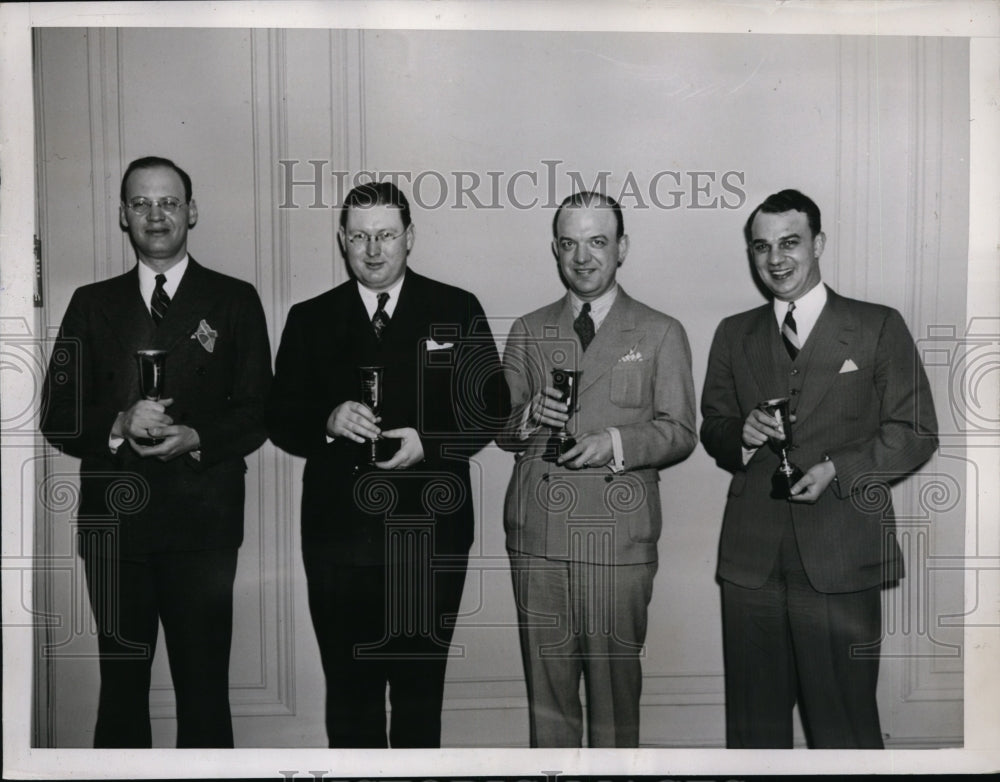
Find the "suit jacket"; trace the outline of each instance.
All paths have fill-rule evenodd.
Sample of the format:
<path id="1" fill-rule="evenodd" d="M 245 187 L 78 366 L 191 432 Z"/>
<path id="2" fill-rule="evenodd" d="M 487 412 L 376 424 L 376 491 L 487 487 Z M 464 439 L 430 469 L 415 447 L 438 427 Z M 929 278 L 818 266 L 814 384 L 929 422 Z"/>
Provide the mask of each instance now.
<path id="1" fill-rule="evenodd" d="M 378 343 L 355 282 L 351 280 L 317 297 L 295 305 L 289 313 L 276 360 L 276 374 L 268 415 L 270 437 L 280 448 L 306 459 L 303 481 L 302 514 L 303 548 L 324 547 L 332 563 L 383 564 L 388 525 L 431 529 L 436 553 L 467 552 L 474 536 L 474 518 L 468 460 L 494 437 L 510 405 L 495 342 L 479 302 L 474 295 L 407 270 L 394 313 Z M 381 429 L 412 427 L 420 434 L 425 460 L 404 470 L 354 469 L 364 462 L 365 447 L 343 437 L 328 442 L 325 425 L 332 410 L 344 401 L 361 401 L 358 366 L 385 366 Z"/>
<path id="2" fill-rule="evenodd" d="M 898 578 L 902 573 L 901 553 L 894 539 L 890 485 L 924 463 L 937 448 L 936 419 L 928 383 L 911 337 L 899 313 L 888 307 L 845 298 L 829 290 L 827 303 L 794 364 L 783 347 L 771 304 L 724 319 L 717 329 L 711 350 L 702 402 L 701 441 L 720 466 L 733 473 L 725 511 L 718 564 L 718 577 L 748 588 L 760 587 L 769 575 L 789 512 L 808 579 L 821 592 L 856 591 Z M 828 456 L 834 463 L 837 477 L 813 505 L 770 499 L 770 479 L 779 461 L 776 452 L 764 445 L 743 465 L 740 434 L 747 415 L 762 400 L 790 395 L 794 414 L 792 461 L 805 471 Z"/>
<path id="3" fill-rule="evenodd" d="M 243 534 L 245 456 L 264 442 L 263 410 L 271 378 L 270 348 L 264 315 L 256 291 L 249 283 L 209 270 L 191 259 L 164 319 L 156 327 L 140 294 L 137 267 L 123 275 L 76 289 L 69 304 L 53 352 L 43 391 L 42 431 L 53 444 L 82 460 L 78 525 L 116 528 L 118 553 L 128 555 L 171 550 L 202 550 L 240 546 Z M 126 441 L 112 454 L 108 441 L 116 415 L 140 399 L 136 350 L 167 349 L 164 396 L 175 400 L 167 410 L 174 422 L 195 428 L 200 436 L 200 460 L 189 454 L 167 462 L 137 456 Z M 214 342 L 207 338 L 208 329 L 216 331 Z"/>
<path id="4" fill-rule="evenodd" d="M 697 444 L 690 346 L 679 321 L 633 300 L 622 288 L 587 351 L 583 352 L 574 330 L 570 295 L 518 319 L 511 330 L 504 356 L 504 371 L 511 389 L 512 411 L 498 444 L 518 453 L 504 503 L 508 550 L 540 557 L 607 564 L 632 564 L 656 561 L 661 524 L 658 469 L 685 459 Z M 626 471 L 613 475 L 607 466 L 574 470 L 541 460 L 550 429 L 542 426 L 525 441 L 518 438 L 526 410 L 535 394 L 551 381 L 552 368 L 581 369 L 577 409 L 568 422 L 569 431 L 577 434 L 615 426 L 621 435 Z"/>

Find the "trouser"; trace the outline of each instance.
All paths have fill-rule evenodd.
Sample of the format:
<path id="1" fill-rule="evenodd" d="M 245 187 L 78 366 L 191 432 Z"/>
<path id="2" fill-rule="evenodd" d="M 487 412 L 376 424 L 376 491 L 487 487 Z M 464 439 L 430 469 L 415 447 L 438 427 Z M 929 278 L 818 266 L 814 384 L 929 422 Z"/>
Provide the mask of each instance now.
<path id="1" fill-rule="evenodd" d="M 725 654 L 727 745 L 731 748 L 791 748 L 793 744 L 793 707 L 797 700 L 810 747 L 817 748 L 883 748 L 876 698 L 881 626 L 881 590 L 878 586 L 857 592 L 828 594 L 813 590 L 804 571 L 790 518 L 772 574 L 760 589 L 748 589 L 723 581 L 724 650 Z"/>
<path id="2" fill-rule="evenodd" d="M 330 747 L 376 748 L 395 747 L 440 747 L 441 713 L 447 658 L 463 590 L 468 554 L 430 558 L 419 554 L 388 567 L 334 565 L 328 551 L 312 550 L 304 553 L 310 609 L 326 681 L 326 725 Z M 388 684 L 391 720 L 387 743 L 385 699 Z"/>
<path id="3" fill-rule="evenodd" d="M 587 703 L 588 747 L 637 747 L 639 739 L 639 705 L 642 683 L 641 659 L 647 626 L 647 612 L 657 563 L 630 565 L 597 565 L 544 559 L 510 552 L 511 564 L 529 706 L 530 738 L 531 747 L 582 747 L 583 721 L 579 692 L 580 676 L 584 678 Z"/>
<path id="4" fill-rule="evenodd" d="M 149 693 L 152 663 L 161 621 L 176 699 L 177 747 L 233 747 L 233 737 L 229 699 L 229 668 L 233 612 L 233 591 L 238 553 L 236 549 L 157 553 L 135 559 L 105 558 L 95 554 L 84 555 L 89 596 L 98 628 L 101 683 L 95 738 L 95 748 L 151 748 Z"/>

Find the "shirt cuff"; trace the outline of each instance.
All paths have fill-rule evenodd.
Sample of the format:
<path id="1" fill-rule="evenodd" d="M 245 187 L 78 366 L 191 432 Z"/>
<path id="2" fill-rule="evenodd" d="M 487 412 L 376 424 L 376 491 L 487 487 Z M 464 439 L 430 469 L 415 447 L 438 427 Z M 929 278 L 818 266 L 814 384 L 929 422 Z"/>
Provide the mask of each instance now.
<path id="1" fill-rule="evenodd" d="M 612 442 L 613 456 L 611 461 L 608 465 L 613 473 L 619 473 L 625 471 L 622 440 L 618 428 L 614 427 L 608 427 L 607 430 L 611 437 Z"/>
<path id="2" fill-rule="evenodd" d="M 741 446 L 742 452 L 742 461 L 743 465 L 747 464 L 758 449 L 757 448 L 751 449 Z"/>
<path id="3" fill-rule="evenodd" d="M 125 438 L 109 435 L 108 443 L 109 449 L 112 454 L 116 454 L 118 450 L 125 441 Z"/>

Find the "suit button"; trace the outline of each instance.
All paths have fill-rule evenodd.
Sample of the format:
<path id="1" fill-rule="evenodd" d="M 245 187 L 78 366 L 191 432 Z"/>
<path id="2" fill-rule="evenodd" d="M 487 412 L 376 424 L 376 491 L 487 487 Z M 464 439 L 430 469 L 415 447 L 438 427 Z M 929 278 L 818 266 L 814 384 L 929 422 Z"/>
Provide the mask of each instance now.
<path id="1" fill-rule="evenodd" d="M 541 479 L 544 483 L 549 481 L 549 473 L 544 473 Z"/>
<path id="2" fill-rule="evenodd" d="M 793 368 L 790 373 L 793 377 L 794 376 L 800 373 L 798 368 Z"/>
<path id="3" fill-rule="evenodd" d="M 199 366 L 196 370 L 196 374 L 199 376 L 204 376 L 206 373 L 206 368 L 203 366 Z"/>
<path id="4" fill-rule="evenodd" d="M 799 389 L 792 389 L 789 393 L 793 396 L 798 395 L 799 391 Z"/>
<path id="5" fill-rule="evenodd" d="M 613 476 L 611 475 L 606 475 L 603 480 L 607 483 L 611 483 L 613 480 Z"/>

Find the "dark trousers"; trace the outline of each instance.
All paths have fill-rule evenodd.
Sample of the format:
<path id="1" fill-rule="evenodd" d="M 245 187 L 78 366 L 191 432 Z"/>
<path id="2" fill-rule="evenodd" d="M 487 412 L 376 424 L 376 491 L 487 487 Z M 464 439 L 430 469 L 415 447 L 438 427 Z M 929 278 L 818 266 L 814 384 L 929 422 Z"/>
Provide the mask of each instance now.
<path id="1" fill-rule="evenodd" d="M 791 748 L 793 744 L 792 710 L 797 697 L 810 748 L 883 748 L 876 698 L 881 627 L 881 587 L 856 592 L 827 594 L 815 591 L 806 579 L 790 518 L 773 572 L 761 589 L 748 589 L 723 581 L 723 600 L 727 741 L 728 748 Z"/>
<path id="2" fill-rule="evenodd" d="M 639 737 L 640 698 L 642 684 L 641 657 L 647 629 L 647 609 L 658 564 L 602 565 L 552 560 L 510 552 L 511 566 L 529 707 L 530 747 L 582 747 L 583 717 L 579 693 L 581 674 L 587 690 L 588 747 L 638 747 Z"/>
<path id="3" fill-rule="evenodd" d="M 176 699 L 177 747 L 233 747 L 228 685 L 233 609 L 233 592 L 238 550 L 227 550 L 157 553 L 135 561 L 109 558 L 84 553 L 90 603 L 98 626 L 101 684 L 95 739 L 96 748 L 148 748 L 152 745 L 149 706 L 151 667 L 161 621 Z"/>
<path id="4" fill-rule="evenodd" d="M 468 553 L 433 559 L 417 554 L 402 557 L 389 567 L 336 565 L 325 549 L 314 549 L 304 553 L 310 609 L 326 681 L 326 724 L 330 748 L 440 747 L 441 713 L 447 658 L 464 585 Z M 385 698 L 388 684 L 391 720 L 387 742 Z"/>

